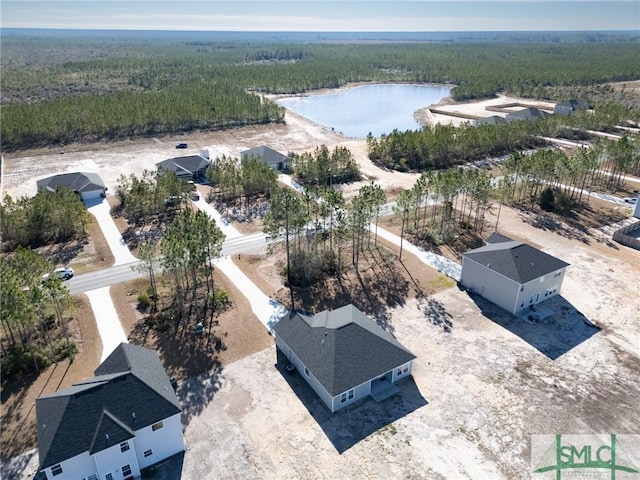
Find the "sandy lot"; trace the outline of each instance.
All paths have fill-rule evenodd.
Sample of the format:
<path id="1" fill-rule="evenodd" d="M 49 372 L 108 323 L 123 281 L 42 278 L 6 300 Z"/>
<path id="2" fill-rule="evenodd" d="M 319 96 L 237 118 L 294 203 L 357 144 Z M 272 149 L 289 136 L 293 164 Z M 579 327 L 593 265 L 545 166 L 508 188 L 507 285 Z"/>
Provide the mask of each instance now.
<path id="1" fill-rule="evenodd" d="M 187 446 L 183 478 L 330 478 L 529 479 L 532 434 L 611 432 L 640 433 L 637 409 L 640 399 L 640 300 L 637 295 L 637 252 L 597 242 L 597 232 L 592 243 L 582 245 L 531 225 L 517 211 L 505 209 L 503 233 L 528 238 L 572 264 L 563 283 L 562 295 L 545 305 L 554 311 L 553 316 L 532 326 L 455 287 L 423 299 L 410 300 L 404 307 L 392 309 L 389 321 L 397 338 L 418 356 L 412 381 L 403 383 L 400 395 L 377 404 L 370 399 L 332 416 L 296 373 L 290 374 L 274 366 L 277 357 L 273 347 L 229 365 L 215 380 L 216 386 L 201 413 L 186 416 L 185 435 Z M 211 378 L 204 377 L 184 386 L 185 391 L 210 390 Z"/>
<path id="2" fill-rule="evenodd" d="M 276 354 L 273 346 L 225 366 L 211 375 L 187 381 L 179 390 L 186 406 L 184 420 L 187 451 L 182 478 L 330 478 L 521 479 L 530 478 L 531 434 L 592 432 L 639 433 L 640 375 L 640 302 L 638 291 L 639 252 L 606 242 L 601 232 L 591 231 L 580 240 L 549 231 L 513 210 L 502 209 L 500 224 L 503 233 L 525 238 L 571 264 L 559 297 L 550 304 L 555 315 L 535 325 L 527 324 L 454 287 L 423 299 L 414 299 L 388 312 L 396 337 L 417 355 L 413 381 L 404 381 L 401 394 L 377 405 L 370 399 L 332 417 L 299 378 L 275 368 Z M 322 144 L 348 146 L 361 165 L 364 174 L 388 187 L 410 187 L 418 176 L 381 170 L 367 160 L 364 140 L 348 139 L 288 112 L 282 125 L 92 145 L 71 145 L 60 148 L 4 155 L 3 191 L 14 196 L 35 193 L 35 179 L 57 172 L 77 170 L 99 171 L 112 193 L 119 174 L 137 173 L 167 158 L 208 149 L 213 157 L 224 154 L 237 156 L 243 149 L 265 144 L 282 151 L 304 151 Z M 188 152 L 173 149 L 175 141 L 189 142 Z"/>

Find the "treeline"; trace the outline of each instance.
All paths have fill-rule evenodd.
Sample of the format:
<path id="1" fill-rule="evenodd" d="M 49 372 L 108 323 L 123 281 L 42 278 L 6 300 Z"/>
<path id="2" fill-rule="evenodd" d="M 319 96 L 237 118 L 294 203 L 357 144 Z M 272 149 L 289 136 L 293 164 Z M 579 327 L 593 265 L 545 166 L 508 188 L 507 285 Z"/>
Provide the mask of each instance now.
<path id="1" fill-rule="evenodd" d="M 401 171 L 419 171 L 445 168 L 487 158 L 503 156 L 514 151 L 540 147 L 548 143 L 540 137 L 566 138 L 572 140 L 587 140 L 591 138 L 586 130 L 614 131 L 616 125 L 626 124 L 629 117 L 629 110 L 618 105 L 597 105 L 594 112 L 580 112 L 567 116 L 552 115 L 535 121 L 518 121 L 493 125 L 464 125 L 460 127 L 441 125 L 426 127 L 421 130 L 400 132 L 396 130 L 377 139 L 371 136 L 367 138 L 368 154 L 370 159 L 386 167 Z"/>
<path id="2" fill-rule="evenodd" d="M 456 84 L 451 96 L 459 100 L 491 96 L 501 92 L 525 96 L 566 99 L 554 86 L 590 86 L 606 82 L 629 80 L 640 78 L 640 63 L 634 43 L 566 44 L 557 45 L 528 43 L 514 44 L 316 44 L 293 45 L 256 43 L 203 45 L 193 45 L 174 40 L 141 45 L 137 43 L 127 52 L 127 43 L 118 42 L 101 50 L 101 57 L 78 54 L 80 60 L 70 61 L 49 41 L 28 43 L 32 51 L 41 48 L 50 52 L 51 65 L 44 59 L 32 67 L 15 55 L 27 55 L 30 50 L 15 43 L 3 44 L 3 55 L 11 61 L 3 62 L 2 148 L 17 148 L 39 144 L 136 135 L 147 135 L 204 128 L 210 129 L 280 121 L 284 111 L 279 107 L 248 92 L 298 93 L 313 89 L 338 87 L 353 81 L 394 81 Z M 72 51 L 82 52 L 81 44 Z"/>
<path id="3" fill-rule="evenodd" d="M 83 237 L 86 233 L 86 229 L 89 219 L 89 215 L 84 204 L 78 195 L 61 186 L 55 193 L 41 189 L 35 196 L 31 197 L 24 196 L 16 200 L 7 194 L 0 205 L 0 218 L 2 249 L 10 252 L 19 246 L 35 248 L 45 245 L 64 242 Z"/>
<path id="4" fill-rule="evenodd" d="M 174 85 L 159 91 L 136 92 L 125 91 L 99 96 L 83 96 L 44 101 L 33 104 L 13 104 L 2 107 L 2 148 L 12 149 L 22 147 L 102 139 L 111 139 L 142 135 L 154 135 L 205 129 L 216 129 L 253 124 L 264 124 L 283 120 L 284 109 L 272 102 L 247 93 L 241 87 L 209 80 Z"/>

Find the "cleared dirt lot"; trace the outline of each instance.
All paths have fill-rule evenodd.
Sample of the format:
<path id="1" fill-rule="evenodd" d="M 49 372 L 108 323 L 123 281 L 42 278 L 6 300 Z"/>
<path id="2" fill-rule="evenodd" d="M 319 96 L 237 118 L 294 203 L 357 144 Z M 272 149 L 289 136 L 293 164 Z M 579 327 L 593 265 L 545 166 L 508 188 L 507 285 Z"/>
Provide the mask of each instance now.
<path id="1" fill-rule="evenodd" d="M 608 242 L 604 235 L 593 230 L 573 238 L 570 229 L 548 230 L 543 222 L 503 208 L 500 220 L 501 233 L 527 240 L 571 264 L 562 288 L 563 299 L 553 301 L 554 316 L 533 326 L 527 324 L 454 287 L 390 310 L 387 317 L 397 338 L 417 356 L 413 380 L 404 382 L 401 394 L 377 405 L 370 399 L 332 417 L 296 374 L 283 373 L 274 367 L 276 354 L 273 346 L 229 364 L 209 375 L 184 381 L 179 391 L 185 403 L 184 425 L 187 447 L 182 478 L 330 478 L 521 479 L 530 478 L 530 442 L 532 433 L 639 433 L 638 407 L 640 400 L 640 299 L 638 281 L 640 253 Z M 206 147 L 214 157 L 222 153 L 236 155 L 245 148 L 266 144 L 284 152 L 309 150 L 321 144 L 348 146 L 359 161 L 365 174 L 391 186 L 409 187 L 417 176 L 380 170 L 367 160 L 365 141 L 345 138 L 288 113 L 285 126 L 259 127 L 105 145 L 67 146 L 63 155 L 56 149 L 5 156 L 5 191 L 14 195 L 35 191 L 35 176 L 81 168 L 100 172 L 112 192 L 118 175 L 155 167 L 153 163 L 185 152 L 173 149 L 175 141 L 188 141 L 191 154 Z"/>

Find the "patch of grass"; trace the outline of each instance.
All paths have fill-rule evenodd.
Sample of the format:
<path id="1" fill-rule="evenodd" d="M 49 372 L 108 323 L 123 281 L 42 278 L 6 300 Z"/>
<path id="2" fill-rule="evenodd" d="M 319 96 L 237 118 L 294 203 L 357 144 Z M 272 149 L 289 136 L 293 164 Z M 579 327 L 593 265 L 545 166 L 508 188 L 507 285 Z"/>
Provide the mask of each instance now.
<path id="1" fill-rule="evenodd" d="M 455 286 L 456 282 L 450 278 L 445 275 L 440 275 L 435 279 L 429 282 L 430 286 L 437 290 L 444 290 L 449 288 Z"/>

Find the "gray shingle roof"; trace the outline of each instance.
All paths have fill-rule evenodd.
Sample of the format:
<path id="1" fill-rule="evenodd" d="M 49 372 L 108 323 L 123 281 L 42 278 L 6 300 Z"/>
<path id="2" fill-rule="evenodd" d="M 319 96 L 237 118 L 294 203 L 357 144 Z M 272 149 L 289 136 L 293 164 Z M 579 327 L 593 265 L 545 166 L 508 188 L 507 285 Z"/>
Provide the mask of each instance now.
<path id="1" fill-rule="evenodd" d="M 255 157 L 260 159 L 264 162 L 270 165 L 277 164 L 281 162 L 286 162 L 288 159 L 288 157 L 273 149 L 267 146 L 260 146 L 241 152 L 241 160 L 250 157 Z"/>
<path id="2" fill-rule="evenodd" d="M 72 191 L 79 193 L 104 189 L 105 185 L 100 177 L 97 173 L 87 172 L 75 172 L 56 175 L 39 180 L 36 182 L 39 189 L 44 189 L 50 191 L 55 192 L 58 186 L 63 186 Z"/>
<path id="3" fill-rule="evenodd" d="M 513 121 L 522 120 L 536 120 L 548 116 L 549 114 L 539 109 L 532 107 L 527 108 L 523 109 L 516 112 L 508 113 L 505 118 L 508 123 Z"/>
<path id="4" fill-rule="evenodd" d="M 94 453 L 132 438 L 133 432 L 181 412 L 181 407 L 156 352 L 145 348 L 122 343 L 114 351 L 95 371 L 96 376 L 63 390 L 36 399 L 36 412 L 38 428 L 38 445 L 41 469 L 46 468 L 86 451 Z"/>
<path id="5" fill-rule="evenodd" d="M 495 231 L 487 238 L 486 243 L 491 244 L 505 242 L 513 241 L 512 239 L 499 233 Z"/>
<path id="6" fill-rule="evenodd" d="M 416 358 L 395 339 L 351 304 L 332 311 L 325 311 L 312 316 L 305 315 L 298 312 L 291 312 L 275 325 L 274 330 L 285 342 L 331 395 L 335 396 L 369 380 L 385 373 Z"/>
<path id="7" fill-rule="evenodd" d="M 462 255 L 519 283 L 523 284 L 568 266 L 569 264 L 553 256 L 543 252 L 525 243 L 514 241 L 503 241 L 496 243 L 490 243 L 482 247 L 467 252 Z"/>
<path id="8" fill-rule="evenodd" d="M 193 174 L 208 167 L 209 163 L 205 158 L 199 155 L 188 155 L 190 156 L 185 156 L 168 159 L 161 162 L 156 163 L 157 168 L 160 168 L 178 173 L 194 175 Z"/>

